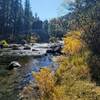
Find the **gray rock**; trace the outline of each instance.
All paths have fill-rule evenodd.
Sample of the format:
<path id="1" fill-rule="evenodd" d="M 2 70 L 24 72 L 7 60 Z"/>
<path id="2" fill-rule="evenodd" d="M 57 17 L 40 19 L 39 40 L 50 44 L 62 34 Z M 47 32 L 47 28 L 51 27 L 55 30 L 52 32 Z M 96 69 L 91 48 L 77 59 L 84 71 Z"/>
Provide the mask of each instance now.
<path id="1" fill-rule="evenodd" d="M 22 66 L 18 63 L 20 62 L 14 61 L 13 61 L 8 65 L 8 69 L 11 70 L 18 67 L 20 67 Z"/>

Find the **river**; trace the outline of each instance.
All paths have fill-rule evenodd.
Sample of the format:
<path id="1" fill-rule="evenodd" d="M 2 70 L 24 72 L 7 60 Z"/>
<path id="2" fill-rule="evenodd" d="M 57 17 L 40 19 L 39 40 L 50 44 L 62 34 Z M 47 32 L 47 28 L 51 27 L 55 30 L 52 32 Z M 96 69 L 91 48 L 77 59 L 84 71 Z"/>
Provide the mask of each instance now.
<path id="1" fill-rule="evenodd" d="M 52 69 L 53 70 L 55 70 L 57 65 L 52 61 L 52 58 L 53 56 L 49 54 L 48 55 L 40 57 L 1 57 L 0 60 L 0 100 L 19 100 L 18 97 L 18 95 L 21 89 L 25 86 L 30 83 L 30 81 L 34 79 L 32 76 L 32 71 L 36 71 L 34 72 L 40 71 L 38 70 L 42 67 L 48 67 Z M 12 71 L 7 70 L 7 67 L 11 61 L 18 61 L 22 66 L 19 68 L 11 70 Z"/>

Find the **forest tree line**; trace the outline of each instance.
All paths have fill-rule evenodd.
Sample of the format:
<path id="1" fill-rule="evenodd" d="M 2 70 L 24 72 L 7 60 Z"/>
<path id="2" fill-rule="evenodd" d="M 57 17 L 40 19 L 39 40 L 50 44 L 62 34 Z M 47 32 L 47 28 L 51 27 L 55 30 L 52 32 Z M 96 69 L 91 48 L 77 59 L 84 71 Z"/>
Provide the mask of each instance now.
<path id="1" fill-rule="evenodd" d="M 4 34 L 19 33 L 25 30 L 29 30 L 28 31 L 31 29 L 32 19 L 32 14 L 30 6 L 30 4 L 29 0 L 25 0 L 25 6 L 23 9 L 22 0 L 0 0 L 0 33 Z"/>
<path id="2" fill-rule="evenodd" d="M 0 39 L 5 39 L 10 40 L 10 41 L 14 39 L 15 40 L 14 38 L 19 39 L 19 41 L 24 38 L 21 37 L 23 37 L 28 38 L 31 33 L 35 33 L 37 35 L 35 36 L 40 35 L 40 39 L 42 35 L 42 32 L 46 37 L 48 33 L 48 20 L 42 21 L 41 21 L 36 13 L 33 17 L 33 14 L 31 10 L 30 1 L 31 0 L 23 0 L 25 1 L 19 0 L 0 0 L 0 37 L 1 35 Z M 39 33 L 36 31 L 40 31 Z"/>
<path id="3" fill-rule="evenodd" d="M 27 39 L 25 38 L 28 38 L 29 41 L 29 36 L 31 33 L 35 33 L 36 37 L 39 37 L 41 41 L 45 39 L 43 37 L 45 36 L 48 40 L 49 42 L 49 38 L 50 36 L 50 40 L 54 42 L 55 41 L 58 39 L 61 39 L 66 32 L 68 28 L 67 29 L 68 25 L 67 27 L 67 20 L 69 19 L 62 17 L 56 18 L 49 20 L 51 21 L 45 20 L 46 21 L 41 21 L 37 14 L 36 13 L 34 17 L 33 14 L 31 10 L 30 1 L 31 0 L 24 0 L 24 6 L 22 0 L 0 0 L 0 34 L 1 38 L 0 38 L 1 40 L 3 36 L 3 39 L 12 40 L 12 39 L 17 40 L 19 41 L 23 39 L 23 36 L 26 41 Z M 67 14 L 66 16 L 68 16 Z M 22 36 L 19 36 L 20 35 Z"/>
<path id="4" fill-rule="evenodd" d="M 56 18 L 49 20 L 51 21 L 45 20 L 46 21 L 41 21 L 37 14 L 36 13 L 34 17 L 33 14 L 31 10 L 30 1 L 31 0 L 24 0 L 24 6 L 22 0 L 0 0 L 0 37 L 1 35 L 0 39 L 6 39 L 10 41 L 12 40 L 16 40 L 21 41 L 23 38 L 23 36 L 25 40 L 29 40 L 31 38 L 29 38 L 31 33 L 35 33 L 35 36 L 42 39 L 39 40 L 46 40 L 43 37 L 45 36 L 48 40 L 49 42 L 49 40 L 53 41 L 53 42 L 57 40 L 57 39 L 61 39 L 66 32 L 67 30 L 67 20 L 69 19 L 62 17 Z M 49 38 L 50 36 L 50 39 Z"/>

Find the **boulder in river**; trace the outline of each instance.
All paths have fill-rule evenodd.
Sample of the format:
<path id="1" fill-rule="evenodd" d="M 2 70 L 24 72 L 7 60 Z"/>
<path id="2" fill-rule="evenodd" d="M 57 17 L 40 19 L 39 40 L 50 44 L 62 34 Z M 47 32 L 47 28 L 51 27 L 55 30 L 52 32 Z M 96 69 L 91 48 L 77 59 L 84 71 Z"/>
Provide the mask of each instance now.
<path id="1" fill-rule="evenodd" d="M 52 47 L 48 48 L 47 53 L 61 53 L 62 48 L 61 45 L 53 45 L 55 46 L 50 46 Z"/>
<path id="2" fill-rule="evenodd" d="M 27 44 L 25 44 L 24 49 L 25 50 L 31 50 L 31 46 Z"/>
<path id="3" fill-rule="evenodd" d="M 8 66 L 8 70 L 11 70 L 18 67 L 20 67 L 22 66 L 18 63 L 20 62 L 14 61 L 12 61 Z"/>

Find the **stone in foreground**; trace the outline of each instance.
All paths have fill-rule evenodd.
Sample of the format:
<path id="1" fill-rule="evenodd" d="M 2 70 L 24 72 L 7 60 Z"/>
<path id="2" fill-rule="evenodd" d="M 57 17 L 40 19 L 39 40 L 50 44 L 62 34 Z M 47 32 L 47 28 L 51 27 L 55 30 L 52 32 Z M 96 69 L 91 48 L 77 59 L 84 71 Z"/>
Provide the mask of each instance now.
<path id="1" fill-rule="evenodd" d="M 22 67 L 21 66 L 17 61 L 12 61 L 8 66 L 8 70 L 11 70 L 18 67 Z"/>

